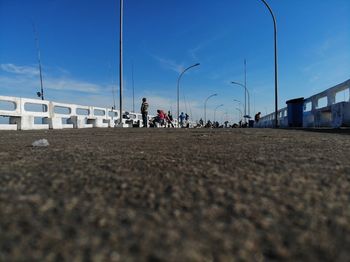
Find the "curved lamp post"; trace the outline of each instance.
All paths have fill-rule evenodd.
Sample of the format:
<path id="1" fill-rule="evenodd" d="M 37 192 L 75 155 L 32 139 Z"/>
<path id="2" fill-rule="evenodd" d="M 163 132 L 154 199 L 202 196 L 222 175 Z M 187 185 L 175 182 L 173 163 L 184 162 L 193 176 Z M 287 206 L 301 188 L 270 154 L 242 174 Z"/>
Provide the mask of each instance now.
<path id="1" fill-rule="evenodd" d="M 210 98 L 219 95 L 217 94 L 213 94 L 208 97 L 206 99 L 204 103 L 204 124 L 208 123 L 206 121 L 206 108 L 207 102 Z"/>
<path id="2" fill-rule="evenodd" d="M 278 114 L 278 69 L 277 50 L 277 25 L 275 16 L 271 8 L 265 0 L 261 0 L 265 5 L 268 9 L 271 15 L 273 20 L 274 30 L 274 54 L 275 72 L 275 124 L 275 128 L 278 128 L 278 118 L 277 120 Z"/>
<path id="3" fill-rule="evenodd" d="M 236 108 L 237 112 L 238 110 L 240 114 L 239 118 L 241 121 L 243 113 L 242 112 L 239 108 Z"/>
<path id="4" fill-rule="evenodd" d="M 233 100 L 233 101 L 238 103 L 238 106 L 240 109 L 241 105 L 241 101 L 236 99 Z"/>
<path id="5" fill-rule="evenodd" d="M 119 117 L 120 119 L 119 123 L 122 127 L 123 114 L 122 110 L 123 100 L 122 93 L 123 95 L 123 0 L 120 0 L 120 26 L 119 45 L 119 79 L 120 91 L 119 95 L 120 103 L 120 115 Z"/>
<path id="6" fill-rule="evenodd" d="M 179 88 L 180 80 L 184 73 L 190 69 L 192 68 L 200 65 L 200 63 L 197 63 L 193 65 L 188 67 L 182 71 L 178 78 L 177 85 L 177 119 L 179 124 L 179 110 L 180 112 L 179 107 Z"/>
<path id="7" fill-rule="evenodd" d="M 231 83 L 234 84 L 238 85 L 244 88 L 245 90 L 245 95 L 247 92 L 248 96 L 248 114 L 250 117 L 250 94 L 246 86 L 240 83 L 232 81 Z M 246 104 L 245 106 L 245 116 L 246 114 Z"/>
<path id="8" fill-rule="evenodd" d="M 216 122 L 216 110 L 220 107 L 224 106 L 224 104 L 220 104 L 222 105 L 217 106 L 214 111 L 214 122 Z"/>

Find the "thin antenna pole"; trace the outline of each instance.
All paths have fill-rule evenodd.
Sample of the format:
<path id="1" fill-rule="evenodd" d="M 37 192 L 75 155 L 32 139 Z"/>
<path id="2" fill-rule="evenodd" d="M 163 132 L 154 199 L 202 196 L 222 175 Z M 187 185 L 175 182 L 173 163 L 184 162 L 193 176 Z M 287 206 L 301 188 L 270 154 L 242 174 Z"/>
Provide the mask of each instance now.
<path id="1" fill-rule="evenodd" d="M 133 104 L 133 112 L 135 112 L 135 94 L 134 90 L 135 92 L 134 87 L 134 64 L 132 61 L 132 88 Z"/>
<path id="2" fill-rule="evenodd" d="M 37 52 L 37 56 L 39 67 L 40 82 L 41 90 L 39 94 L 38 95 L 40 94 L 41 99 L 44 100 L 43 80 L 42 74 L 41 57 L 40 51 L 39 40 L 38 34 L 34 22 L 33 25 L 33 30 L 35 38 Z"/>
<path id="3" fill-rule="evenodd" d="M 110 68 L 111 80 L 112 88 L 113 104 L 113 108 L 115 111 L 116 107 L 115 92 L 115 88 L 113 79 L 112 64 L 110 64 Z"/>
<path id="4" fill-rule="evenodd" d="M 122 96 L 123 92 L 123 0 L 120 0 L 120 36 L 119 55 L 119 76 L 120 94 L 120 119 L 119 123 L 122 124 L 123 114 L 122 110 L 123 106 L 123 100 Z"/>

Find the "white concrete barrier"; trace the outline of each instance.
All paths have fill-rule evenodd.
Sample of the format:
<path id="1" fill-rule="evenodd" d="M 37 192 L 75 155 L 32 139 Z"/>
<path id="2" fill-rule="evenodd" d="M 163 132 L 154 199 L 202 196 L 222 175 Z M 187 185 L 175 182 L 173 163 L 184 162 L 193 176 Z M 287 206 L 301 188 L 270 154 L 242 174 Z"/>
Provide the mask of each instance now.
<path id="1" fill-rule="evenodd" d="M 310 97 L 304 100 L 303 117 L 303 127 L 306 128 L 323 128 L 321 127 L 329 128 L 350 127 L 350 79 L 342 83 Z M 255 124 L 255 127 L 264 128 L 268 127 L 269 128 L 274 127 L 274 112 L 262 117 L 259 122 Z M 280 127 L 288 127 L 288 123 L 287 108 L 283 108 L 278 111 L 278 122 Z M 346 95 L 348 96 L 345 100 L 337 101 L 337 97 L 343 92 L 347 92 Z"/>
<path id="2" fill-rule="evenodd" d="M 4 96 L 0 96 L 0 116 L 8 118 L 8 124 L 0 123 L 0 130 L 24 130 L 47 129 L 78 128 L 105 128 L 142 126 L 142 115 L 134 112 L 127 113 L 123 111 L 123 115 L 129 116 L 122 118 L 122 125 L 119 124 L 120 112 L 114 109 L 53 102 L 44 100 Z M 318 94 L 312 96 L 304 100 L 303 123 L 303 128 L 328 127 L 336 128 L 341 127 L 350 127 L 350 79 L 338 85 L 330 88 Z M 254 127 L 263 128 L 270 128 L 274 127 L 275 114 L 271 113 L 261 117 L 259 122 L 255 123 Z M 283 128 L 288 126 L 287 107 L 278 110 L 278 125 Z M 347 92 L 348 97 L 344 100 L 338 101 L 339 95 L 343 92 Z M 176 127 L 178 124 L 176 119 L 172 122 Z M 150 120 L 153 116 L 148 117 Z"/>
<path id="3" fill-rule="evenodd" d="M 304 128 L 317 127 L 330 127 L 334 128 L 345 127 L 350 127 L 350 80 L 349 80 L 330 88 L 322 92 L 312 96 L 304 100 L 303 126 Z M 348 96 L 345 100 L 337 102 L 337 95 L 342 92 L 347 92 Z"/>
<path id="4" fill-rule="evenodd" d="M 70 119 L 73 115 L 73 111 L 74 105 L 54 102 L 50 102 L 50 117 L 48 120 L 49 128 L 52 129 L 73 128 L 73 124 L 68 124 L 68 119 Z"/>
<path id="5" fill-rule="evenodd" d="M 120 117 L 119 110 L 111 109 L 107 109 L 106 116 L 106 120 L 110 128 L 112 128 L 118 125 L 119 117 Z"/>
<path id="6" fill-rule="evenodd" d="M 16 97 L 0 96 L 0 116 L 8 118 L 8 124 L 0 123 L 0 130 L 21 130 L 50 129 L 77 128 L 93 128 L 91 127 L 101 128 L 116 127 L 119 123 L 120 111 L 109 108 L 105 108 L 72 104 L 60 103 L 51 101 L 36 99 L 20 98 Z M 122 127 L 132 127 L 134 122 L 138 120 L 140 114 L 135 113 L 131 113 L 134 119 L 130 120 L 127 124 L 128 119 L 123 119 Z"/>
<path id="7" fill-rule="evenodd" d="M 20 98 L 14 97 L 0 96 L 0 103 L 4 106 L 0 108 L 0 116 L 8 117 L 10 121 L 12 116 L 13 117 L 20 117 L 21 115 L 21 106 Z M 19 129 L 17 124 L 14 120 L 11 124 L 9 120 L 7 124 L 0 124 L 0 130 L 15 130 Z M 12 109 L 10 108 L 13 107 Z"/>
<path id="8" fill-rule="evenodd" d="M 45 129 L 49 129 L 49 125 L 46 120 L 50 117 L 49 110 L 49 101 L 42 100 L 36 99 L 20 98 L 20 116 L 10 116 L 10 124 L 17 124 L 17 130 L 30 130 Z"/>
<path id="9" fill-rule="evenodd" d="M 254 127 L 259 128 L 273 128 L 275 124 L 275 114 L 274 112 L 267 115 L 261 117 L 258 123 L 254 123 Z M 277 112 L 278 118 L 278 126 L 284 128 L 288 127 L 288 124 L 287 107 L 281 109 Z"/>

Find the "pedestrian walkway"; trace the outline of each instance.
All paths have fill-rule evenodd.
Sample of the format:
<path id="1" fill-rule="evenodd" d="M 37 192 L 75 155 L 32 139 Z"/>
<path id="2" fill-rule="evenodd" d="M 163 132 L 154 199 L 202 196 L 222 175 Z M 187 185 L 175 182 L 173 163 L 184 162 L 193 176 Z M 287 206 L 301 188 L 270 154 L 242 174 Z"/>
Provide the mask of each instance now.
<path id="1" fill-rule="evenodd" d="M 90 255 L 92 260 L 111 261 L 141 261 L 145 260 L 162 261 L 229 261 L 233 260 L 252 261 L 286 260 L 291 261 L 346 261 L 350 255 L 350 207 L 348 202 L 350 163 L 350 135 L 286 130 L 261 129 L 81 129 L 22 131 L 0 131 L 0 261 L 57 260 L 75 261 Z M 45 147 L 32 147 L 32 142 L 46 138 L 49 144 Z"/>

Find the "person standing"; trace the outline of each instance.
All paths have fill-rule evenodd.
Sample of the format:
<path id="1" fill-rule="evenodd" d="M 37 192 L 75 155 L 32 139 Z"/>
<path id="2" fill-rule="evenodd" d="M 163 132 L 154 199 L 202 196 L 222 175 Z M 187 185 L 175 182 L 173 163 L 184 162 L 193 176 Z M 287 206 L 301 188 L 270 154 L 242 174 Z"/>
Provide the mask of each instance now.
<path id="1" fill-rule="evenodd" d="M 184 127 L 184 123 L 185 115 L 182 111 L 179 117 L 180 121 L 179 125 L 180 123 L 180 127 Z"/>
<path id="2" fill-rule="evenodd" d="M 149 106 L 146 100 L 146 98 L 143 98 L 142 100 L 141 111 L 143 123 L 143 127 L 147 128 L 148 112 L 148 108 Z"/>
<path id="3" fill-rule="evenodd" d="M 256 123 L 258 123 L 261 117 L 261 112 L 259 112 L 255 115 L 255 119 L 254 119 Z"/>
<path id="4" fill-rule="evenodd" d="M 185 115 L 185 127 L 188 128 L 189 128 L 189 123 L 190 125 L 189 120 L 189 116 L 186 112 Z"/>

